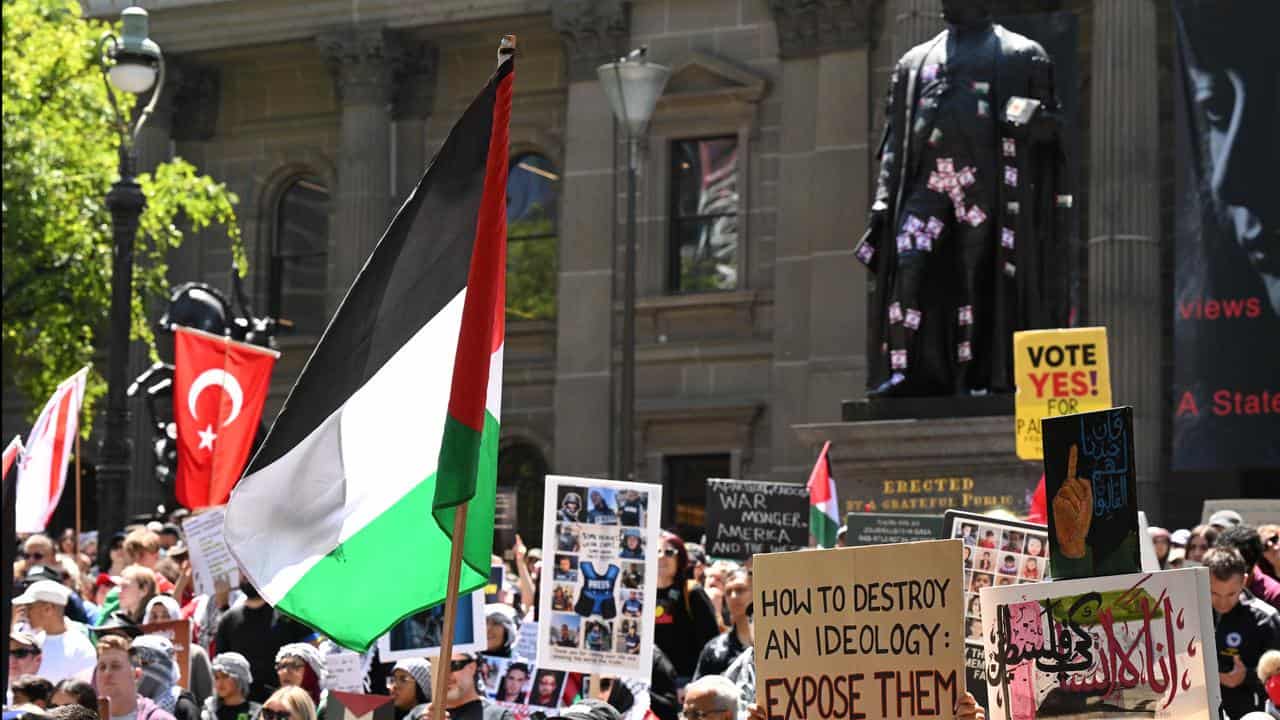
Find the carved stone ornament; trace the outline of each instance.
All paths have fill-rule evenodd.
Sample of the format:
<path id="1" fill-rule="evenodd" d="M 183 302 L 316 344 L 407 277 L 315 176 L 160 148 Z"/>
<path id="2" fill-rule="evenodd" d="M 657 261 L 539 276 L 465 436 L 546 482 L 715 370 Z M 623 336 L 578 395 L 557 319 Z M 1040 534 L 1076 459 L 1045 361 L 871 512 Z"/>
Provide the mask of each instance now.
<path id="1" fill-rule="evenodd" d="M 831 51 L 866 48 L 870 43 L 885 0 L 769 0 L 769 6 L 777 28 L 780 52 L 783 59 L 814 56 Z"/>
<path id="2" fill-rule="evenodd" d="M 552 26 L 562 37 L 568 63 L 569 81 L 595 81 L 596 69 L 599 65 L 615 60 L 626 53 L 629 39 L 629 3 L 624 0 L 556 0 L 552 5 Z"/>
<path id="3" fill-rule="evenodd" d="M 395 36 L 381 27 L 358 27 L 339 28 L 320 34 L 317 38 L 318 47 L 335 80 L 335 90 L 340 102 L 347 105 L 373 104 L 378 105 L 390 103 L 392 96 L 394 75 L 402 58 L 400 45 Z"/>

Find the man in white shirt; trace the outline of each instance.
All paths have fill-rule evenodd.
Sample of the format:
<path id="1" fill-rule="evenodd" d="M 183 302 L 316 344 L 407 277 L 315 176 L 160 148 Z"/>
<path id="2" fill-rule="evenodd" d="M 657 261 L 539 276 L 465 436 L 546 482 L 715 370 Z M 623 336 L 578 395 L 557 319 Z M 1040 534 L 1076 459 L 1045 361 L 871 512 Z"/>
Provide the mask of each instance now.
<path id="1" fill-rule="evenodd" d="M 43 632 L 42 657 L 38 673 L 42 677 L 55 684 L 66 678 L 82 679 L 89 676 L 96 663 L 96 651 L 87 636 L 78 629 L 70 627 L 65 617 L 65 610 L 71 590 L 59 583 L 48 580 L 41 580 L 30 585 L 23 594 L 12 601 L 14 606 L 25 607 L 27 619 L 32 628 Z"/>

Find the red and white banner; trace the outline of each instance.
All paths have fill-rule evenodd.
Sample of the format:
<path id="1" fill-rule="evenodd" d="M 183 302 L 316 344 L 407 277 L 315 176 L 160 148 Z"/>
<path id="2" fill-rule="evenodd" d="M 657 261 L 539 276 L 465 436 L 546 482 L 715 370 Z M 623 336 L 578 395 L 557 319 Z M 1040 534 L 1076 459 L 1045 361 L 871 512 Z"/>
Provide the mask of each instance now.
<path id="1" fill-rule="evenodd" d="M 0 474 L 0 479 L 7 481 L 10 468 L 13 466 L 14 462 L 22 452 L 24 447 L 20 436 L 15 435 L 9 444 L 5 449 L 3 455 L 3 470 Z"/>
<path id="2" fill-rule="evenodd" d="M 88 366 L 60 384 L 43 409 L 29 434 L 19 461 L 15 508 L 17 533 L 34 533 L 44 531 L 65 487 L 67 463 L 72 456 L 86 384 Z M 9 462 L 7 451 L 4 462 Z"/>
<path id="3" fill-rule="evenodd" d="M 225 504 L 244 467 L 253 443 L 269 388 L 270 375 L 279 352 L 189 328 L 175 328 L 174 419 L 177 430 L 178 464 L 176 494 L 178 501 L 190 509 Z"/>

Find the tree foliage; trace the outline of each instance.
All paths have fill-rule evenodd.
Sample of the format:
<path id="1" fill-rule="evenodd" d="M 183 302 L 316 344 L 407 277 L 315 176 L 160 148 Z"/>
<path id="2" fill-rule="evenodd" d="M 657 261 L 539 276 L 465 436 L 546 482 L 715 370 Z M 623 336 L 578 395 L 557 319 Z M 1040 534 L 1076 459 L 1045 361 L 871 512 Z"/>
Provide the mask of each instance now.
<path id="1" fill-rule="evenodd" d="M 97 350 L 107 350 L 113 249 L 110 217 L 104 196 L 118 176 L 119 130 L 98 62 L 98 43 L 104 32 L 120 30 L 103 22 L 82 19 L 76 0 L 3 0 L 3 360 L 18 389 L 38 407 L 60 381 L 95 359 Z M 187 161 L 176 158 L 137 178 L 147 199 L 135 247 L 131 338 L 149 342 L 153 338 L 143 310 L 167 291 L 167 255 L 188 233 L 219 225 L 229 234 L 240 271 L 246 270 L 234 209 L 237 199 L 224 185 L 198 173 Z M 106 392 L 105 381 L 96 367 L 91 373 L 86 399 L 88 407 Z M 122 112 L 130 116 L 134 103 L 130 95 L 117 93 Z M 92 412 L 83 415 L 86 432 Z"/>

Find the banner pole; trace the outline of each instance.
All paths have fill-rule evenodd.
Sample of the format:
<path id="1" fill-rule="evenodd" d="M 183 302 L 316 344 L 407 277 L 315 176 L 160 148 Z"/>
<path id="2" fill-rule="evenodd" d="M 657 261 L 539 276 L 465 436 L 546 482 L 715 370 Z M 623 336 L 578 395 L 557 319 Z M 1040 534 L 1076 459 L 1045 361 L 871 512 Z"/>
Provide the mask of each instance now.
<path id="1" fill-rule="evenodd" d="M 81 551 L 82 517 L 82 488 L 81 465 L 81 440 L 78 426 L 75 438 L 75 544 L 77 557 Z"/>
<path id="2" fill-rule="evenodd" d="M 454 634 L 457 617 L 458 592 L 465 539 L 466 519 L 469 501 L 456 507 L 452 539 L 451 555 L 444 611 L 444 623 L 431 702 L 432 720 L 444 720 L 445 710 L 445 700 L 448 688 Z"/>

